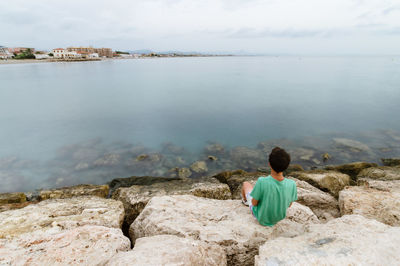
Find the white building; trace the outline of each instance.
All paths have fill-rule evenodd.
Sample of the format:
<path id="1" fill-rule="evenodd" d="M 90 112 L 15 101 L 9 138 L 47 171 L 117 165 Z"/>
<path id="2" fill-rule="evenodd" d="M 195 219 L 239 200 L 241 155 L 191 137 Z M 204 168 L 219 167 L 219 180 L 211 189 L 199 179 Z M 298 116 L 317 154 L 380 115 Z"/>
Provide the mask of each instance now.
<path id="1" fill-rule="evenodd" d="M 36 60 L 37 59 L 47 59 L 51 57 L 47 54 L 34 54 Z"/>
<path id="2" fill-rule="evenodd" d="M 13 55 L 10 53 L 8 48 L 3 46 L 0 46 L 0 59 L 7 59 L 12 58 Z"/>
<path id="3" fill-rule="evenodd" d="M 99 54 L 97 53 L 90 53 L 92 54 L 88 54 L 88 58 L 99 58 Z"/>
<path id="4" fill-rule="evenodd" d="M 75 51 L 69 51 L 65 49 L 61 48 L 55 48 L 57 49 L 53 49 L 53 54 L 54 58 L 61 59 L 77 59 L 82 58 L 82 55 L 78 53 Z"/>
<path id="5" fill-rule="evenodd" d="M 53 54 L 54 58 L 64 58 L 64 57 L 66 50 L 62 48 L 55 48 L 57 49 L 53 49 Z"/>

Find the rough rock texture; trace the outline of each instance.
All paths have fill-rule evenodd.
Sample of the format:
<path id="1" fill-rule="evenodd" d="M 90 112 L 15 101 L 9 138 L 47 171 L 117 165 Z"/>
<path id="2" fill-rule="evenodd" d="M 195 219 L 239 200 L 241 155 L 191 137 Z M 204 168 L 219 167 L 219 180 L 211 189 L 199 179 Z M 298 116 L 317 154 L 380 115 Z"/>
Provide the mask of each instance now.
<path id="1" fill-rule="evenodd" d="M 238 200 L 218 200 L 208 199 L 187 195 L 171 196 L 153 197 L 131 226 L 129 231 L 132 241 L 141 237 L 157 235 L 168 234 L 200 240 L 209 243 L 215 243 L 223 247 L 227 255 L 228 265 L 253 265 L 254 261 L 254 257 L 257 253 L 258 247 L 268 239 L 282 235 L 290 237 L 303 233 L 305 229 L 305 224 L 314 223 L 319 223 L 318 219 L 308 207 L 295 203 L 288 209 L 287 218 L 278 223 L 273 227 L 267 227 L 259 225 L 258 221 L 250 213 L 249 208 L 245 206 Z"/>
<path id="2" fill-rule="evenodd" d="M 384 191 L 366 187 L 349 187 L 339 192 L 339 202 L 340 210 L 342 215 L 349 214 L 357 214 L 394 226 L 400 226 L 400 193 L 388 191 Z"/>
<path id="3" fill-rule="evenodd" d="M 244 147 L 240 146 L 241 147 L 236 147 L 231 150 L 230 153 L 230 157 L 237 167 L 242 169 L 249 170 L 253 170 L 257 168 L 266 164 L 265 159 L 266 161 L 266 157 L 264 153 L 257 149 L 253 149 L 248 147 Z"/>
<path id="4" fill-rule="evenodd" d="M 260 176 L 266 176 L 266 174 L 264 173 L 248 173 L 242 170 L 236 170 L 234 171 L 225 171 L 213 176 L 213 178 L 217 179 L 220 182 L 228 185 L 231 191 L 233 200 L 234 199 L 240 199 L 241 197 L 240 193 L 241 189 L 242 183 L 246 181 L 248 182 L 255 183 Z"/>
<path id="5" fill-rule="evenodd" d="M 144 208 L 150 199 L 155 196 L 191 194 L 196 196 L 223 200 L 231 198 L 231 193 L 228 186 L 217 182 L 212 179 L 204 179 L 200 180 L 192 179 L 186 179 L 182 180 L 176 180 L 168 182 L 157 183 L 147 186 L 132 186 L 128 188 L 118 188 L 112 196 L 112 198 L 120 201 L 123 203 L 125 210 L 125 223 L 129 226 Z"/>
<path id="6" fill-rule="evenodd" d="M 299 180 L 295 178 L 288 177 L 296 182 L 298 198 L 297 202 L 308 207 L 316 214 L 319 219 L 324 220 L 329 220 L 340 216 L 339 205 L 337 200 L 333 196 L 328 193 L 324 192 L 304 181 Z"/>
<path id="7" fill-rule="evenodd" d="M 70 198 L 80 196 L 96 196 L 104 198 L 108 197 L 109 191 L 109 185 L 76 185 L 78 186 L 67 187 L 49 190 L 44 190 L 40 191 L 39 196 L 41 200 L 52 199 L 57 199 Z"/>
<path id="8" fill-rule="evenodd" d="M 196 173 L 205 173 L 209 170 L 208 169 L 207 165 L 205 161 L 198 161 L 194 163 L 190 166 L 190 168 L 191 170 Z"/>
<path id="9" fill-rule="evenodd" d="M 20 203 L 16 203 L 4 204 L 0 205 L 0 212 L 11 210 L 23 208 L 33 203 L 28 201 L 26 202 Z"/>
<path id="10" fill-rule="evenodd" d="M 382 158 L 381 160 L 384 166 L 400 166 L 400 158 Z"/>
<path id="11" fill-rule="evenodd" d="M 372 167 L 376 167 L 379 166 L 375 163 L 359 162 L 354 162 L 352 163 L 344 164 L 340 165 L 328 166 L 324 168 L 327 170 L 332 170 L 340 172 L 348 175 L 355 181 L 358 174 L 364 169 Z"/>
<path id="12" fill-rule="evenodd" d="M 88 225 L 65 231 L 52 234 L 48 231 L 40 234 L 34 234 L 28 233 L 10 240 L 0 239 L 0 265 L 91 265 L 103 265 L 119 252 L 130 250 L 130 243 L 129 239 L 125 237 L 120 229 L 97 226 Z"/>
<path id="13" fill-rule="evenodd" d="M 131 176 L 133 177 L 121 178 L 117 178 L 112 180 L 109 184 L 110 190 L 110 194 L 112 195 L 114 191 L 121 187 L 129 187 L 135 185 L 151 185 L 155 183 L 166 182 L 172 181 L 175 180 L 179 180 L 180 178 L 175 177 L 169 178 L 171 177 L 162 177 L 142 176 Z"/>
<path id="14" fill-rule="evenodd" d="M 377 180 L 364 178 L 362 178 L 358 180 L 358 185 L 367 187 L 383 191 L 396 192 L 400 193 L 400 180 L 396 180 L 384 181 Z"/>
<path id="15" fill-rule="evenodd" d="M 365 169 L 358 174 L 357 178 L 367 178 L 371 179 L 388 180 L 400 180 L 400 167 L 391 167 L 385 166 L 383 167 L 374 167 Z"/>
<path id="16" fill-rule="evenodd" d="M 17 193 L 0 193 L 0 205 L 6 204 L 17 203 L 22 203 L 26 202 L 26 195 L 23 193 L 15 192 Z"/>
<path id="17" fill-rule="evenodd" d="M 330 193 L 336 197 L 338 196 L 339 191 L 350 184 L 350 177 L 347 175 L 339 172 L 331 171 L 318 170 L 316 171 L 293 172 L 289 175 L 296 178 L 307 182 L 314 186 L 315 186 L 322 190 Z"/>
<path id="18" fill-rule="evenodd" d="M 227 264 L 225 251 L 218 245 L 190 239 L 178 237 L 173 235 L 159 235 L 155 236 L 138 238 L 132 251 L 120 253 L 111 259 L 108 265 L 113 266 L 120 266 L 131 265 L 144 266 L 167 265 L 185 266 L 190 265 L 207 265 L 223 266 Z"/>
<path id="19" fill-rule="evenodd" d="M 374 220 L 370 220 L 358 215 L 349 215 L 336 219 L 332 220 L 325 224 L 320 224 L 310 225 L 306 233 L 291 239 L 283 238 L 278 238 L 267 242 L 260 247 L 259 256 L 256 256 L 255 263 L 256 266 L 267 265 L 375 265 L 397 265 L 400 260 L 400 249 L 398 243 L 400 243 L 400 228 L 396 227 L 391 227 Z"/>
<path id="20" fill-rule="evenodd" d="M 120 228 L 123 222 L 124 212 L 123 206 L 121 202 L 110 199 L 105 199 L 97 197 L 75 197 L 77 198 L 47 200 L 36 204 L 32 204 L 22 209 L 0 212 L 0 238 L 9 238 L 34 231 L 39 234 L 45 231 L 57 232 L 74 228 L 85 225 L 99 225 L 109 227 Z"/>

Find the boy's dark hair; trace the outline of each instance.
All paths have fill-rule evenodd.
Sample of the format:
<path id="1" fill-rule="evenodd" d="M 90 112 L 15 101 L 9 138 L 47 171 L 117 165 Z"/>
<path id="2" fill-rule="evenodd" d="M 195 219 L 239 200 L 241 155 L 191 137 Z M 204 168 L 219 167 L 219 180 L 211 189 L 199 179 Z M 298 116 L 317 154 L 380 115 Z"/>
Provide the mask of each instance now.
<path id="1" fill-rule="evenodd" d="M 276 148 L 273 148 L 269 156 L 269 162 L 272 169 L 277 173 L 285 171 L 288 167 L 291 159 L 289 154 L 283 149 L 279 147 L 274 147 Z"/>

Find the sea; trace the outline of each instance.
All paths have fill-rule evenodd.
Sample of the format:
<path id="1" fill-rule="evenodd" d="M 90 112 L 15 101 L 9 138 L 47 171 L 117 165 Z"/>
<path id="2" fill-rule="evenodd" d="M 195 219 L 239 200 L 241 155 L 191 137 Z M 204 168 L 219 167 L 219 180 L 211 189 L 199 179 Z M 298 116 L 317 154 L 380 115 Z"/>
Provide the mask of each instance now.
<path id="1" fill-rule="evenodd" d="M 269 150 L 278 145 L 291 152 L 293 162 L 301 165 L 306 169 L 322 168 L 328 165 L 362 160 L 380 163 L 381 158 L 400 157 L 400 56 L 215 56 L 211 57 L 195 57 L 120 59 L 89 62 L 62 62 L 11 64 L 0 64 L 0 192 L 27 191 L 86 183 L 103 184 L 115 178 L 139 175 L 176 176 L 180 168 L 188 168 L 194 177 L 211 175 L 220 171 L 242 168 L 249 171 L 266 168 Z M 196 172 L 192 166 L 197 161 L 206 162 L 206 168 Z"/>

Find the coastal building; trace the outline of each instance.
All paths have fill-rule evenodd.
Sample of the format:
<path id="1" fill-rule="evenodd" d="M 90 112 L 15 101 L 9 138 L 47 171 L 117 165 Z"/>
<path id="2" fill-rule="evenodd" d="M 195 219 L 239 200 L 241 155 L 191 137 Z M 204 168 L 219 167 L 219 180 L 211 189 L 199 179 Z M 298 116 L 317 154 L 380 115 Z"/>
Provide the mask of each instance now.
<path id="1" fill-rule="evenodd" d="M 34 55 L 36 60 L 37 59 L 47 59 L 51 57 L 47 54 L 40 54 L 36 53 Z"/>
<path id="2" fill-rule="evenodd" d="M 88 47 L 67 47 L 68 52 L 69 51 L 73 51 L 81 54 L 85 56 L 83 57 L 88 57 L 89 54 L 92 54 L 97 53 L 99 57 L 106 57 L 111 58 L 113 57 L 113 53 L 111 48 L 94 48 L 90 46 Z"/>
<path id="3" fill-rule="evenodd" d="M 55 58 L 59 58 L 57 59 L 63 58 L 64 58 L 64 57 L 66 50 L 62 48 L 55 48 L 55 50 L 54 48 L 52 52 L 54 57 Z"/>
<path id="4" fill-rule="evenodd" d="M 57 49 L 53 49 L 53 54 L 54 58 L 61 59 L 78 59 L 82 58 L 82 55 L 79 53 L 75 51 L 69 51 L 65 49 L 61 48 L 55 48 Z"/>
<path id="5" fill-rule="evenodd" d="M 29 51 L 32 53 L 36 52 L 34 48 L 22 47 L 12 47 L 14 48 L 9 48 L 9 52 L 13 54 L 17 54 L 16 55 Z"/>
<path id="6" fill-rule="evenodd" d="M 10 50 L 6 47 L 2 46 L 0 46 L 0 59 L 7 59 L 12 58 L 13 54 L 8 51 Z"/>

